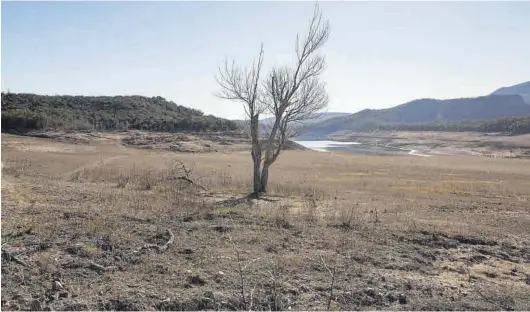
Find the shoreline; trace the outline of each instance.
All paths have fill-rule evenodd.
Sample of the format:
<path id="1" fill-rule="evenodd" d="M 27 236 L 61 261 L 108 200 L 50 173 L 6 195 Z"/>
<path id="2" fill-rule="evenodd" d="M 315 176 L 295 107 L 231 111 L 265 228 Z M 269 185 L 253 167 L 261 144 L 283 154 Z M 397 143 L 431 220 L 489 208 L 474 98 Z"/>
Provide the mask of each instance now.
<path id="1" fill-rule="evenodd" d="M 336 151 L 359 155 L 372 155 L 381 156 L 385 155 L 396 156 L 403 156 L 407 155 L 423 157 L 428 157 L 433 156 L 415 149 L 409 149 L 391 146 L 389 145 L 380 146 L 361 142 L 348 142 L 325 140 L 320 141 L 316 140 L 312 141 L 299 140 L 294 142 L 303 146 L 308 149 L 320 152 L 329 152 Z"/>
<path id="2" fill-rule="evenodd" d="M 496 133 L 460 132 L 445 132 L 423 131 L 414 132 L 410 131 L 376 131 L 372 132 L 356 132 L 342 133 L 329 138 L 338 141 L 353 141 L 374 146 L 386 146 L 400 148 L 409 151 L 416 151 L 412 154 L 445 155 L 463 156 L 461 155 L 501 158 L 530 158 L 530 134 L 526 134 L 513 136 Z"/>

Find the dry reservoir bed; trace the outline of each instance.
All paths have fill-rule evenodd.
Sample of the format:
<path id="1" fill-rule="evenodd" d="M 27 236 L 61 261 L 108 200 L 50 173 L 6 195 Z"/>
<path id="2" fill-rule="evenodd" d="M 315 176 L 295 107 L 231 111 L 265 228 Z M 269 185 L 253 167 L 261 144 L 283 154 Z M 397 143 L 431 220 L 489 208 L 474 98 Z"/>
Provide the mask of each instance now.
<path id="1" fill-rule="evenodd" d="M 286 151 L 272 168 L 269 194 L 260 201 L 246 197 L 250 189 L 250 157 L 248 152 L 232 150 L 203 153 L 188 153 L 122 146 L 120 138 L 96 139 L 80 144 L 2 134 L 2 310 L 150 310 L 244 309 L 257 310 L 390 309 L 394 310 L 449 309 L 470 310 L 530 310 L 530 160 L 485 158 L 469 156 L 368 156 L 308 151 Z M 182 172 L 182 164 L 192 172 Z"/>

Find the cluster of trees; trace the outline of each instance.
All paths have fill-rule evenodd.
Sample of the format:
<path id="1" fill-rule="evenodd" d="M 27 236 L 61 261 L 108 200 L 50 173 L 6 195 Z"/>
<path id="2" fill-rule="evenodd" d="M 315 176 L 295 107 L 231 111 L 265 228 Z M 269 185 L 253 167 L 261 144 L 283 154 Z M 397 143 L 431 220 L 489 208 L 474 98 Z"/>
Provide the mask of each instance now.
<path id="1" fill-rule="evenodd" d="M 431 123 L 411 124 L 380 126 L 379 129 L 384 130 L 420 131 L 436 131 L 461 132 L 465 131 L 482 132 L 498 132 L 513 135 L 517 135 L 530 133 L 530 116 L 525 117 L 513 118 L 503 118 L 488 120 L 461 122 Z"/>
<path id="2" fill-rule="evenodd" d="M 178 105 L 161 97 L 125 96 L 53 96 L 19 93 L 2 93 L 2 132 L 21 132 L 33 130 L 54 129 L 77 130 L 125 130 L 130 129 L 171 132 L 178 131 L 221 131 L 237 129 L 237 124 L 232 121 L 209 115 L 204 115 L 201 111 Z"/>

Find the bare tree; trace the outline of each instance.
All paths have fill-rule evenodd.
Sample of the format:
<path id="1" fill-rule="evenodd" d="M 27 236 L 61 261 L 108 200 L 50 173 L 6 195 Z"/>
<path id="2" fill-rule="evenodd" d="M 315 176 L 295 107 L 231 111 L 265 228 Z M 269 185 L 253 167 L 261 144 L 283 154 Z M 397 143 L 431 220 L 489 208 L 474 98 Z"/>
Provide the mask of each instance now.
<path id="1" fill-rule="evenodd" d="M 258 196 L 267 190 L 269 168 L 277 159 L 288 140 L 296 135 L 297 124 L 304 120 L 313 118 L 315 114 L 326 107 L 328 103 L 328 98 L 324 83 L 318 79 L 325 68 L 325 58 L 318 54 L 319 49 L 323 46 L 329 37 L 330 31 L 329 21 L 323 21 L 322 14 L 317 5 L 310 21 L 308 33 L 302 39 L 297 35 L 295 44 L 296 60 L 295 64 L 291 66 L 273 67 L 265 79 L 261 77 L 264 52 L 262 44 L 259 56 L 253 63 L 251 67 L 240 69 L 233 62 L 230 67 L 226 61 L 224 67 L 220 67 L 217 80 L 221 88 L 218 96 L 225 99 L 239 101 L 244 104 L 245 112 L 250 122 L 250 133 L 252 140 L 252 148 L 254 193 Z M 273 121 L 267 131 L 260 131 L 259 116 L 266 113 L 273 116 Z M 265 136 L 260 140 L 261 135 Z"/>

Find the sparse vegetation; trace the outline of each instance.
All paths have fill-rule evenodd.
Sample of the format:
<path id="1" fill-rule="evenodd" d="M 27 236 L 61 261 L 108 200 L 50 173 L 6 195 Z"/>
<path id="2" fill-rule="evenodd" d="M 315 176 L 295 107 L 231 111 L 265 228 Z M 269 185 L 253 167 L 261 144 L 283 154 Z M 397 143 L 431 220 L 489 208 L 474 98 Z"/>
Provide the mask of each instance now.
<path id="1" fill-rule="evenodd" d="M 251 162 L 246 153 L 170 153 L 163 149 L 136 149 L 119 145 L 120 140 L 93 138 L 89 145 L 83 145 L 2 134 L 2 309 L 113 310 L 238 310 L 246 308 L 253 310 L 347 310 L 364 309 L 419 310 L 423 309 L 464 310 L 528 310 L 528 277 L 530 273 L 529 160 L 440 156 L 428 158 L 414 157 L 375 157 L 306 151 L 287 151 L 272 170 L 274 176 L 269 193 L 258 200 L 249 197 Z M 185 176 L 205 189 L 181 179 L 173 178 Z M 150 180 L 150 190 L 142 186 L 143 180 Z"/>

